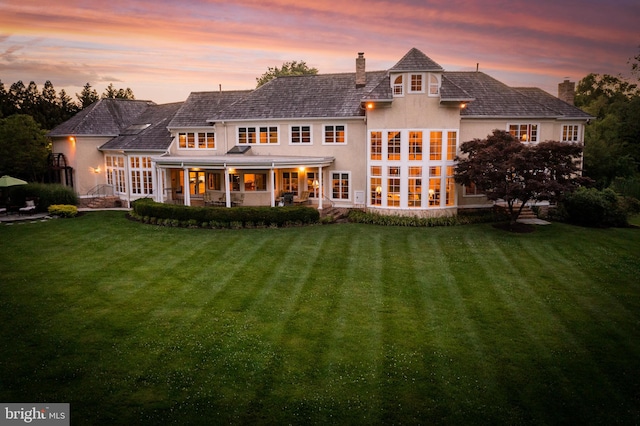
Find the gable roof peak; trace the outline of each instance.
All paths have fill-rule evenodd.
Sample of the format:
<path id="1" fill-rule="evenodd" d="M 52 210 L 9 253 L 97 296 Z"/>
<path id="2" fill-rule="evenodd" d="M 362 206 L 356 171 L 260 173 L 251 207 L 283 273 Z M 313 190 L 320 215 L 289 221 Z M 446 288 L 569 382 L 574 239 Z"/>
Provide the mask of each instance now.
<path id="1" fill-rule="evenodd" d="M 407 52 L 402 59 L 389 70 L 391 72 L 405 72 L 418 71 L 441 72 L 445 71 L 442 67 L 418 49 L 414 47 Z"/>

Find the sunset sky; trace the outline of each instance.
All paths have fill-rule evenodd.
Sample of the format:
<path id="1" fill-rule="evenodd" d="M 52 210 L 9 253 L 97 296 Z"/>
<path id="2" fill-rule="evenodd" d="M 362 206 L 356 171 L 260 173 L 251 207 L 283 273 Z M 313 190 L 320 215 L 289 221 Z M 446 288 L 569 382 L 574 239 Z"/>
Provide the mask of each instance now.
<path id="1" fill-rule="evenodd" d="M 147 99 L 160 103 L 182 101 L 193 91 L 248 89 L 254 88 L 258 77 L 270 66 L 279 66 L 285 61 L 302 60 L 322 73 L 354 72 L 357 52 L 365 52 L 368 70 L 390 69 L 411 47 L 416 47 L 449 71 L 475 70 L 477 62 L 481 70 L 512 86 L 537 86 L 556 95 L 558 83 L 567 77 L 576 82 L 589 73 L 629 74 L 628 59 L 640 53 L 640 0 L 542 0 L 534 1 L 414 0 L 359 0 L 337 1 L 309 0 L 109 0 L 0 0 L 0 79 L 7 89 L 15 81 L 35 81 L 40 89 L 50 79 L 57 91 L 63 88 L 74 98 L 87 81 L 101 94 L 110 82 L 117 88 L 131 87 L 137 99 Z"/>

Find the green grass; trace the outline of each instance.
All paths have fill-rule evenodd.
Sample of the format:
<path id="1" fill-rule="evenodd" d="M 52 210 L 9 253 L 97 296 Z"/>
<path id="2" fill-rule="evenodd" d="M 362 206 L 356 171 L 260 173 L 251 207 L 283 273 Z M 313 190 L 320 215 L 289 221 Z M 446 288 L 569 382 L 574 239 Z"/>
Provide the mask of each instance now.
<path id="1" fill-rule="evenodd" d="M 286 229 L 208 230 L 155 227 L 127 221 L 122 212 L 100 212 L 75 218 L 0 227 L 0 402 L 70 402 L 73 424 L 603 424 L 639 424 L 640 412 L 640 229 L 589 229 L 557 224 L 538 228 L 532 234 L 511 234 L 483 225 L 419 229 L 349 224 Z"/>

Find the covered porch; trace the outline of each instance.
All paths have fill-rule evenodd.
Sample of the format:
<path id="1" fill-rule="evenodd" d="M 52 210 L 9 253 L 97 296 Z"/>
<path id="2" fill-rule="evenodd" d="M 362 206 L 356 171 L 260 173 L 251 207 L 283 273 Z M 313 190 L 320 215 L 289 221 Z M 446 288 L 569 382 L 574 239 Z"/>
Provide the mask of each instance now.
<path id="1" fill-rule="evenodd" d="M 199 157 L 166 156 L 152 157 L 157 175 L 158 189 L 155 193 L 155 200 L 159 202 L 181 204 L 192 206 L 213 206 L 230 207 L 242 205 L 249 206 L 278 206 L 285 202 L 313 205 L 319 209 L 323 209 L 326 177 L 325 173 L 334 161 L 334 157 L 273 156 L 225 154 L 227 155 Z"/>

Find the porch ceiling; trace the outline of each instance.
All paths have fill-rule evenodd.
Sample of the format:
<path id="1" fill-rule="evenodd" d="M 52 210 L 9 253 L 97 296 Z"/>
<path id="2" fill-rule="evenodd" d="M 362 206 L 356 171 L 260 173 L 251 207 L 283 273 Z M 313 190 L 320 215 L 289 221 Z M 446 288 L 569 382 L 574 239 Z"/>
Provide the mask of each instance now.
<path id="1" fill-rule="evenodd" d="M 247 156 L 229 155 L 221 155 L 219 156 L 193 157 L 175 156 L 164 156 L 152 157 L 152 161 L 156 163 L 157 167 L 164 168 L 173 168 L 180 167 L 222 169 L 226 167 L 243 168 L 264 169 L 305 166 L 310 167 L 326 167 L 334 163 L 335 157 L 289 156 L 278 156 L 256 155 Z"/>

